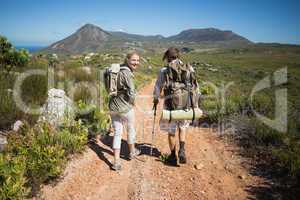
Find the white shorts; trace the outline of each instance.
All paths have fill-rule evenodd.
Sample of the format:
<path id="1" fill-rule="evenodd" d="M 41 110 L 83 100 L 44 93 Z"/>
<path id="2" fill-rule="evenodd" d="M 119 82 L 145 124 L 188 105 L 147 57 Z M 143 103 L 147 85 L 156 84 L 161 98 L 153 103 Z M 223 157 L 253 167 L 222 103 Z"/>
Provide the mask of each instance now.
<path id="1" fill-rule="evenodd" d="M 124 125 L 127 124 L 127 132 L 128 144 L 134 144 L 136 139 L 136 134 L 134 124 L 135 119 L 133 108 L 126 113 L 111 113 L 112 124 L 114 129 L 113 149 L 120 149 L 121 147 L 121 142 Z"/>
<path id="2" fill-rule="evenodd" d="M 170 134 L 171 134 L 175 135 L 176 133 L 177 127 L 183 130 L 184 130 L 189 127 L 189 125 L 191 121 L 189 120 L 172 120 L 170 123 L 169 120 L 164 120 L 160 119 L 159 123 L 160 127 L 160 130 L 168 132 Z"/>

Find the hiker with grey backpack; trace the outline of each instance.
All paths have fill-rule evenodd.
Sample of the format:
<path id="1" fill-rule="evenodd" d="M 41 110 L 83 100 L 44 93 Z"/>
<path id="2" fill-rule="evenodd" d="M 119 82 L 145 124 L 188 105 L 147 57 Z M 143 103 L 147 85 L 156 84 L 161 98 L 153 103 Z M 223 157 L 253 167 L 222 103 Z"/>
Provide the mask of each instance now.
<path id="1" fill-rule="evenodd" d="M 160 129 L 168 132 L 168 140 L 171 153 L 166 160 L 166 164 L 173 166 L 177 166 L 176 145 L 176 136 L 175 138 L 177 127 L 179 130 L 179 149 L 178 153 L 179 163 L 185 164 L 187 161 L 185 150 L 185 144 L 186 130 L 191 122 L 202 115 L 201 110 L 197 109 L 199 93 L 198 92 L 198 85 L 196 79 L 194 70 L 191 65 L 183 63 L 180 59 L 180 53 L 178 49 L 174 47 L 171 47 L 164 53 L 163 60 L 167 62 L 166 66 L 161 69 L 158 75 L 154 88 L 153 94 L 154 98 L 153 99 L 154 108 L 155 110 L 159 102 L 159 98 L 162 92 L 164 100 L 162 117 L 160 121 Z M 191 115 L 187 116 L 192 120 L 189 120 L 178 118 L 178 113 L 182 113 Z"/>
<path id="2" fill-rule="evenodd" d="M 134 78 L 133 72 L 136 70 L 139 65 L 139 55 L 135 52 L 127 54 L 125 59 L 124 64 L 112 64 L 111 67 L 107 68 L 104 74 L 104 80 L 106 89 L 109 95 L 109 106 L 110 114 L 114 131 L 114 136 L 112 145 L 114 153 L 114 160 L 113 164 L 111 168 L 116 171 L 121 170 L 120 154 L 122 134 L 125 125 L 127 125 L 127 141 L 129 149 L 128 159 L 131 160 L 141 153 L 135 146 L 136 137 L 136 133 L 134 125 L 135 121 L 134 116 L 134 105 L 136 93 L 133 80 Z"/>

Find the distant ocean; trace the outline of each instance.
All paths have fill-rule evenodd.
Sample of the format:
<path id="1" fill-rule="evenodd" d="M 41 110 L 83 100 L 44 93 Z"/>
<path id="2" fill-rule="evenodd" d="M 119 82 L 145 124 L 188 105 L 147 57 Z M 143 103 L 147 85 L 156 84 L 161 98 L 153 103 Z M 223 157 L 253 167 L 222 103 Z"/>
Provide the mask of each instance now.
<path id="1" fill-rule="evenodd" d="M 18 50 L 23 48 L 24 49 L 28 50 L 30 53 L 33 53 L 38 51 L 46 47 L 44 46 L 16 46 L 16 50 L 17 48 Z"/>

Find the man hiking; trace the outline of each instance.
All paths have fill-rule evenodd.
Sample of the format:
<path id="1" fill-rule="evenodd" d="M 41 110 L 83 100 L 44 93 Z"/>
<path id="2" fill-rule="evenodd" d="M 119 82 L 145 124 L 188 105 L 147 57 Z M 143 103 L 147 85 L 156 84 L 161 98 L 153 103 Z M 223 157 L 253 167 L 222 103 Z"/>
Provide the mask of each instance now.
<path id="1" fill-rule="evenodd" d="M 121 170 L 120 153 L 122 133 L 125 123 L 127 126 L 127 139 L 128 146 L 130 151 L 128 156 L 129 160 L 140 154 L 140 150 L 135 148 L 136 132 L 134 126 L 134 105 L 136 93 L 133 80 L 134 76 L 133 73 L 139 65 L 139 55 L 135 52 L 127 54 L 125 59 L 124 64 L 120 65 L 118 71 L 117 75 L 115 77 L 116 81 L 113 85 L 112 81 L 112 77 L 109 78 L 110 83 L 110 87 L 116 86 L 115 87 L 114 95 L 110 95 L 109 102 L 109 108 L 113 126 L 114 132 L 113 144 L 114 158 L 114 162 L 111 168 L 114 170 Z"/>
<path id="2" fill-rule="evenodd" d="M 180 59 L 180 54 L 178 49 L 174 47 L 170 47 L 164 54 L 163 61 L 167 61 L 167 65 L 161 69 L 158 75 L 155 85 L 153 93 L 154 98 L 153 101 L 155 109 L 159 102 L 159 98 L 162 91 L 163 90 L 164 103 L 163 108 L 170 111 L 175 110 L 184 110 L 190 108 L 197 102 L 194 98 L 199 96 L 195 95 L 190 99 L 190 91 L 196 91 L 198 87 L 193 68 L 189 65 L 183 63 Z M 186 129 L 188 128 L 190 121 L 188 120 L 171 120 L 171 115 L 169 120 L 166 122 L 160 121 L 160 126 L 162 130 L 166 130 L 168 133 L 168 138 L 169 146 L 171 153 L 167 158 L 166 163 L 173 166 L 177 166 L 176 145 L 176 129 L 179 128 L 179 152 L 178 150 L 179 163 L 184 164 L 187 162 L 185 151 L 185 145 Z"/>

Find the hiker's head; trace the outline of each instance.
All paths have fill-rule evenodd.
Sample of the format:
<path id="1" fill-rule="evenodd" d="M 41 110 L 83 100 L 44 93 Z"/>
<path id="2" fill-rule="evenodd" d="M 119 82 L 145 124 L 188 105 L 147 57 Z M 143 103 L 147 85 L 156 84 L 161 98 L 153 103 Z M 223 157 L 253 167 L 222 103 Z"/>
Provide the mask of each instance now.
<path id="1" fill-rule="evenodd" d="M 139 63 L 139 56 L 137 52 L 130 52 L 132 53 L 128 53 L 126 56 L 124 63 L 133 70 L 134 70 L 138 67 Z"/>
<path id="2" fill-rule="evenodd" d="M 179 59 L 180 57 L 180 51 L 175 47 L 171 47 L 164 53 L 163 60 L 164 61 L 170 62 L 176 59 Z"/>

